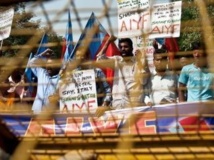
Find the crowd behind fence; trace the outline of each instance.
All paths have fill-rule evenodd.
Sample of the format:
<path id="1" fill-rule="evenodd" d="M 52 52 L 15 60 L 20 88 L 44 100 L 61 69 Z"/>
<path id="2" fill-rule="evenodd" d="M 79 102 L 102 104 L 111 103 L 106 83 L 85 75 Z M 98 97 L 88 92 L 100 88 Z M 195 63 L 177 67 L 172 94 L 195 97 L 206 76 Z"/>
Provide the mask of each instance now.
<path id="1" fill-rule="evenodd" d="M 188 134 L 200 142 L 208 147 L 202 151 L 207 154 L 207 158 L 213 158 L 213 147 L 205 139 L 212 141 L 212 137 L 195 136 L 205 133 L 209 136 L 213 129 L 213 97 L 213 60 L 212 56 L 213 46 L 213 40 L 207 35 L 212 35 L 212 20 L 208 17 L 204 3 L 199 1 L 195 3 L 202 17 L 201 22 L 202 40 L 189 41 L 191 50 L 181 52 L 176 46 L 169 48 L 178 43 L 174 38 L 162 38 L 152 39 L 152 53 L 148 58 L 146 45 L 141 49 L 136 49 L 133 41 L 130 37 L 118 38 L 114 36 L 116 28 L 109 16 L 117 16 L 114 12 L 117 8 L 111 8 L 111 1 L 102 0 L 103 6 L 101 16 L 97 16 L 92 13 L 87 23 L 93 21 L 93 26 L 84 30 L 81 22 L 84 18 L 80 18 L 74 1 L 69 1 L 69 6 L 76 18 L 74 21 L 79 24 L 81 30 L 80 41 L 75 43 L 68 39 L 66 48 L 64 42 L 56 43 L 49 42 L 43 43 L 44 33 L 39 31 L 29 32 L 31 37 L 25 45 L 8 46 L 3 43 L 0 61 L 0 118 L 14 135 L 20 139 L 19 146 L 11 156 L 15 159 L 28 159 L 30 154 L 31 159 L 40 159 L 50 153 L 49 159 L 55 159 L 71 150 L 76 150 L 64 157 L 71 156 L 84 158 L 85 154 L 94 158 L 101 153 L 112 155 L 114 159 L 120 159 L 124 153 L 137 160 L 142 153 L 137 149 L 141 149 L 142 141 L 138 143 L 139 138 L 145 142 L 153 142 L 161 143 L 164 138 L 169 143 L 173 142 L 179 146 L 179 142 L 173 137 L 173 141 L 160 136 L 177 134 L 181 143 L 188 143 L 180 136 L 184 133 Z M 178 158 L 180 154 L 171 145 L 171 149 L 161 150 L 164 146 L 158 147 L 158 152 L 152 150 L 152 144 L 147 143 L 151 148 L 143 153 L 148 156 L 154 154 L 153 158 L 158 159 L 158 154 L 172 153 L 169 158 Z M 194 149 L 193 141 L 189 140 L 191 147 L 186 147 L 185 153 L 192 153 L 192 159 L 202 155 Z M 32 5 L 41 7 L 44 13 L 44 17 L 48 20 L 49 10 L 45 9 L 42 1 Z M 3 51 L 11 52 L 9 50 L 18 50 L 15 56 L 9 58 L 2 55 Z M 100 23 L 103 18 L 108 21 L 108 33 Z M 24 35 L 23 29 L 11 32 L 11 36 Z M 65 47 L 64 54 L 56 53 L 55 46 Z M 49 34 L 55 22 L 49 22 L 46 31 Z M 66 52 L 70 53 L 70 60 L 63 58 Z M 67 8 L 63 8 L 57 15 L 67 12 Z M 102 44 L 97 38 L 102 36 Z M 67 52 L 69 44 L 72 49 Z M 20 151 L 26 154 L 20 156 Z M 141 38 L 146 41 L 144 34 Z M 91 148 L 87 144 L 94 144 Z M 68 148 L 62 149 L 66 144 Z M 75 146 L 71 147 L 72 142 Z M 74 32 L 70 31 L 68 35 Z M 112 144 L 114 149 L 110 148 Z M 180 22 L 186 24 L 188 22 Z M 60 137 L 63 139 L 61 143 Z"/>

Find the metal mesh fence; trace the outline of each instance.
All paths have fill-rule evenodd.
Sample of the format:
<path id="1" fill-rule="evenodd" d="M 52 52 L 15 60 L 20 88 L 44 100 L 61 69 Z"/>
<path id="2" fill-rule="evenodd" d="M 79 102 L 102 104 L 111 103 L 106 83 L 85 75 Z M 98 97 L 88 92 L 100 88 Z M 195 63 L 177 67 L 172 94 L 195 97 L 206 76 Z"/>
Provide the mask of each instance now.
<path id="1" fill-rule="evenodd" d="M 18 74 L 20 69 L 22 75 L 28 63 L 29 55 L 32 51 L 41 47 L 39 43 L 45 32 L 34 30 L 17 29 L 11 32 L 12 36 L 31 36 L 25 45 L 21 45 L 11 46 L 3 45 L 2 50 L 18 50 L 17 54 L 13 57 L 1 57 L 0 61 L 1 73 L 1 94 L 20 87 L 24 89 L 34 88 L 38 90 L 38 86 L 42 86 L 43 90 L 52 87 L 55 91 L 50 94 L 46 93 L 41 96 L 25 96 L 24 93 L 21 99 L 13 94 L 8 94 L 7 97 L 0 95 L 1 119 L 2 125 L 6 125 L 9 131 L 18 141 L 17 145 L 5 150 L 6 142 L 2 141 L 3 150 L 11 151 L 11 159 L 36 159 L 47 159 L 53 160 L 61 158 L 68 159 L 157 159 L 213 159 L 214 155 L 213 138 L 213 105 L 212 100 L 204 102 L 199 98 L 199 101 L 187 103 L 179 102 L 178 98 L 170 104 L 168 100 L 161 105 L 146 106 L 143 102 L 139 104 L 135 101 L 137 97 L 150 91 L 148 88 L 141 89 L 142 81 L 148 78 L 148 74 L 137 72 L 125 78 L 124 77 L 128 70 L 121 74 L 120 77 L 113 76 L 108 78 L 108 81 L 122 79 L 123 83 L 128 79 L 133 79 L 136 83 L 133 90 L 128 90 L 128 82 L 124 88 L 118 88 L 118 94 L 125 92 L 129 101 L 129 107 L 119 110 L 109 109 L 105 112 L 104 116 L 98 117 L 96 110 L 74 110 L 75 106 L 80 108 L 85 106 L 90 108 L 90 104 L 82 94 L 79 97 L 73 98 L 77 101 L 82 98 L 82 106 L 78 105 L 77 103 L 70 108 L 59 102 L 59 97 L 60 87 L 68 87 L 71 83 L 76 86 L 80 85 L 77 79 L 71 78 L 75 72 L 79 67 L 90 69 L 97 67 L 104 69 L 112 67 L 112 59 L 90 60 L 85 61 L 85 58 L 88 54 L 88 49 L 91 43 L 98 40 L 93 38 L 101 28 L 96 24 L 85 32 L 84 31 L 83 21 L 87 21 L 89 16 L 81 16 L 81 13 L 99 10 L 100 14 L 96 16 L 99 21 L 106 21 L 106 27 L 109 35 L 115 35 L 118 29 L 116 23 L 113 19 L 118 17 L 117 8 L 112 7 L 113 1 L 102 0 L 102 8 L 78 8 L 76 0 L 68 0 L 65 6 L 59 6 L 58 10 L 53 10 L 47 7 L 49 1 L 29 1 L 27 5 L 28 8 L 27 12 L 34 12 L 34 8 L 40 8 L 39 16 L 45 18 L 48 33 L 58 24 L 67 22 L 63 15 L 67 14 L 68 8 L 75 17 L 71 22 L 77 24 L 78 30 L 72 28 L 72 33 L 77 35 L 86 34 L 81 43 L 78 47 L 78 42 L 74 42 L 76 46 L 73 60 L 62 64 L 61 58 L 56 59 L 48 66 L 48 61 L 40 61 L 30 67 L 35 68 L 60 68 L 60 74 L 56 82 L 48 81 L 39 84 L 39 80 L 30 83 Z M 202 17 L 201 27 L 194 23 L 193 29 L 197 28 L 203 32 L 204 37 L 208 35 L 213 35 L 211 20 L 207 14 L 205 3 L 201 1 L 195 1 L 195 3 L 183 3 L 183 7 L 188 7 L 188 5 L 195 5 Z M 207 56 L 207 63 L 209 66 L 209 72 L 212 72 L 213 65 L 212 60 L 212 53 L 213 43 L 212 39 L 204 38 Z M 32 106 L 35 99 L 42 102 L 45 96 L 51 102 L 46 105 L 46 109 L 38 112 L 32 110 Z M 137 71 L 148 68 L 145 56 L 146 55 L 142 54 L 137 58 L 142 59 L 141 64 Z M 192 32 L 182 30 L 182 27 L 193 25 L 193 21 L 182 21 L 181 31 L 186 32 Z M 57 45 L 63 46 L 64 42 L 60 43 L 47 43 L 45 47 L 50 48 Z M 178 51 L 176 55 L 191 55 L 193 51 Z M 175 58 L 172 62 L 172 66 L 176 68 L 179 60 Z M 17 83 L 12 80 L 11 73 L 17 78 L 22 80 Z M 106 81 L 106 79 L 95 78 L 96 83 Z M 180 74 L 180 70 L 172 70 L 172 75 Z M 50 17 L 53 13 L 57 13 L 55 18 L 50 21 Z M 173 91 L 183 90 L 177 86 L 174 86 Z M 87 96 L 93 96 L 93 93 L 88 93 Z M 64 32 L 59 29 L 54 32 Z M 96 96 L 103 97 L 103 93 Z M 86 84 L 92 83 L 89 79 Z M 42 77 L 37 77 L 37 79 L 42 79 Z M 121 97 L 121 101 L 126 100 Z M 5 135 L 10 135 L 6 131 Z M 188 56 L 189 60 L 193 59 Z M 208 3 L 212 4 L 212 0 Z M 118 68 L 122 67 L 118 64 Z M 115 60 L 113 66 L 115 67 Z"/>

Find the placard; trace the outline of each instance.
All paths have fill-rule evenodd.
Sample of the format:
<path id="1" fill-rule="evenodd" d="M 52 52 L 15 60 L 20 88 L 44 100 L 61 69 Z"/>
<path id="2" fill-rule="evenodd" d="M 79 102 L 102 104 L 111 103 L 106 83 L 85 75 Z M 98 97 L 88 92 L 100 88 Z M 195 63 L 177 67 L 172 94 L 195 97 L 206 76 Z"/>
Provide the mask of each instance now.
<path id="1" fill-rule="evenodd" d="M 14 14 L 14 10 L 11 6 L 11 8 L 8 8 L 0 7 L 0 40 L 2 40 L 8 38 L 10 34 L 11 30 L 12 23 Z"/>
<path id="2" fill-rule="evenodd" d="M 69 83 L 60 85 L 59 89 L 60 99 L 60 111 L 69 111 L 74 112 L 78 111 L 84 112 L 90 110 L 95 110 L 97 107 L 97 99 L 95 73 L 93 69 L 90 70 L 85 70 L 75 71 L 72 75 L 72 76 Z"/>
<path id="3" fill-rule="evenodd" d="M 151 25 L 152 27 L 151 32 L 149 36 L 149 38 L 154 38 L 173 37 L 179 37 L 180 35 L 181 17 L 181 8 L 182 2 L 180 1 L 178 1 L 176 2 L 157 4 L 152 7 L 152 12 Z"/>
<path id="4" fill-rule="evenodd" d="M 150 5 L 149 1 L 147 0 L 118 0 L 118 37 L 120 38 L 129 37 L 133 37 L 145 35 L 149 38 L 154 38 L 175 37 L 180 37 L 181 15 L 182 1 L 173 2 Z"/>
<path id="5" fill-rule="evenodd" d="M 147 0 L 118 0 L 118 37 L 122 38 L 123 37 L 130 37 L 142 35 L 142 33 L 149 33 L 151 27 L 150 26 L 150 14 L 149 1 Z"/>

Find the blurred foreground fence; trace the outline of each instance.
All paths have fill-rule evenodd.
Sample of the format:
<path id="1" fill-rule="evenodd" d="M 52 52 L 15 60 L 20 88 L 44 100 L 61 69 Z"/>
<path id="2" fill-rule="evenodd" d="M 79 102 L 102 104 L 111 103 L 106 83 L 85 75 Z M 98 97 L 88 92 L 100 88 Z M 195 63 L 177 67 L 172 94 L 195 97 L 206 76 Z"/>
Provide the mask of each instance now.
<path id="1" fill-rule="evenodd" d="M 2 110 L 0 114 L 1 123 L 0 127 L 1 131 L 0 142 L 1 149 L 7 152 L 12 160 L 42 159 L 55 160 L 64 155 L 70 151 L 76 151 L 81 156 L 84 150 L 97 154 L 99 159 L 112 159 L 118 160 L 131 159 L 135 160 L 142 159 L 214 159 L 214 136 L 213 132 L 214 128 L 214 105 L 212 101 L 209 102 L 179 103 L 172 104 L 158 105 L 151 108 L 145 106 L 133 108 L 108 111 L 100 118 L 96 117 L 93 111 L 85 113 L 58 113 L 58 111 L 43 112 L 39 114 L 30 113 L 31 105 L 24 107 L 24 110 L 20 111 L 23 106 L 13 107 Z M 182 6 L 186 8 L 193 6 L 201 13 L 194 15 L 197 17 L 202 17 L 201 20 L 195 21 L 188 12 L 189 20 L 183 19 L 181 25 L 181 32 L 185 41 L 184 45 L 188 46 L 193 37 L 199 39 L 197 34 L 189 37 L 188 35 L 199 30 L 207 47 L 208 62 L 210 71 L 213 71 L 213 42 L 212 38 L 213 32 L 212 18 L 209 18 L 204 2 L 208 5 L 214 3 L 211 1 L 201 1 L 185 1 Z M 26 44 L 18 45 L 9 45 L 3 42 L 3 49 L 9 52 L 14 50 L 18 50 L 16 56 L 11 58 L 5 57 L 1 57 L 0 69 L 4 71 L 0 76 L 1 82 L 5 80 L 15 69 L 20 68 L 25 69 L 28 59 L 27 55 L 31 53 L 34 48 L 38 49 L 38 43 L 43 34 L 39 31 L 36 33 L 34 29 L 26 30 L 22 28 L 12 30 L 11 36 L 23 36 L 27 35 L 31 37 Z M 49 15 L 52 11 L 42 6 L 48 1 L 36 0 L 31 2 L 31 10 L 39 6 L 42 8 L 42 14 L 45 18 L 47 22 L 46 26 L 49 32 L 60 20 L 62 13 L 67 13 L 67 9 L 71 6 L 73 15 L 75 15 L 73 22 L 77 23 L 80 30 L 82 30 L 82 21 L 87 19 L 90 14 L 87 16 L 80 17 L 79 13 L 88 10 L 92 11 L 95 8 L 85 9 L 77 9 L 74 0 L 71 0 L 64 6 L 57 11 L 58 15 L 55 17 L 55 21 L 49 21 Z M 99 19 L 106 19 L 111 35 L 118 29 L 114 23 L 109 18 L 118 16 L 116 12 L 116 8 L 111 8 L 111 0 L 107 1 L 103 0 L 103 8 L 100 9 Z M 19 0 L 1 1 L 2 6 L 25 1 Z M 84 49 L 85 53 L 89 43 L 93 41 L 93 37 L 86 37 Z M 190 54 L 184 51 L 176 53 L 181 55 Z M 60 45 L 50 43 L 46 46 Z M 37 83 L 31 83 L 32 86 L 37 86 Z M 77 32 L 74 29 L 72 33 Z M 33 98 L 28 101 L 32 102 Z M 212 4 L 210 8 L 212 12 Z M 153 52 L 153 49 L 149 49 Z"/>

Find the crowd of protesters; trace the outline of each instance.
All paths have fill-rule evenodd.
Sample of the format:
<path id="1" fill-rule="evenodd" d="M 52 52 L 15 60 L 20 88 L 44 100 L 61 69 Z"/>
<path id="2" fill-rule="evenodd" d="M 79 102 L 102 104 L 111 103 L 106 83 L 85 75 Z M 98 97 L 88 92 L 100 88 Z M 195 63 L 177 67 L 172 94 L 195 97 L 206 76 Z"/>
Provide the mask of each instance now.
<path id="1" fill-rule="evenodd" d="M 98 97 L 98 108 L 96 112 L 98 116 L 102 115 L 106 110 L 127 108 L 131 107 L 160 105 L 167 103 L 173 103 L 199 101 L 213 100 L 213 91 L 212 87 L 213 83 L 213 74 L 209 72 L 206 60 L 206 50 L 204 44 L 199 42 L 192 43 L 192 56 L 181 55 L 174 59 L 175 63 L 173 63 L 179 65 L 175 68 L 169 68 L 169 61 L 168 52 L 165 46 L 158 47 L 155 42 L 153 58 L 154 70 L 150 72 L 146 59 L 145 54 L 139 50 L 134 51 L 133 41 L 129 38 L 118 39 L 118 48 L 120 52 L 120 56 L 107 57 L 104 50 L 101 51 L 104 53 L 98 54 L 94 67 L 90 62 L 90 66 L 78 65 L 75 70 L 89 69 L 93 69 L 95 73 L 97 94 L 98 93 L 103 96 Z M 53 95 L 57 95 L 59 102 L 58 88 L 57 90 L 59 79 L 62 78 L 60 70 L 60 65 L 56 66 L 57 62 L 53 57 L 53 52 L 50 48 L 38 55 L 32 58 L 28 64 L 34 74 L 37 78 L 37 92 L 32 103 L 28 103 L 34 113 L 39 113 L 49 107 L 50 103 L 51 103 L 49 98 Z M 28 89 L 27 85 L 23 85 L 25 80 L 23 72 L 15 71 L 2 83 L 0 93 L 0 107 L 6 108 L 15 103 L 19 103 L 23 102 L 25 97 L 27 97 Z M 104 68 L 114 68 L 114 77 L 113 86 L 111 87 L 106 80 L 106 77 L 102 70 Z M 76 59 L 86 64 L 87 60 L 87 53 L 85 53 L 84 58 L 80 58 L 77 53 Z M 113 42 L 115 38 L 110 38 L 108 42 Z M 74 63 L 74 61 L 70 61 L 69 63 Z"/>

